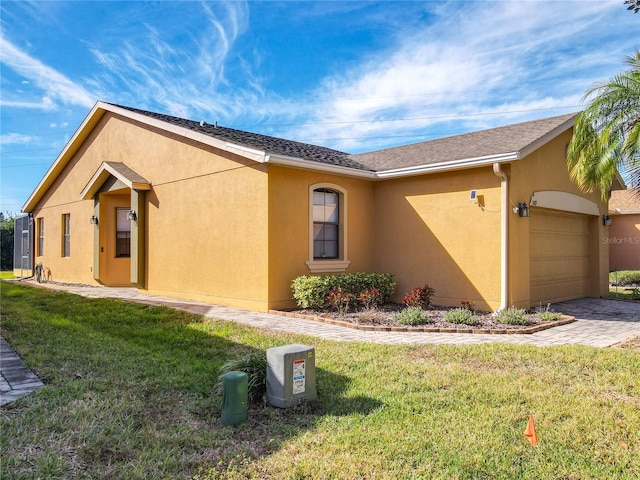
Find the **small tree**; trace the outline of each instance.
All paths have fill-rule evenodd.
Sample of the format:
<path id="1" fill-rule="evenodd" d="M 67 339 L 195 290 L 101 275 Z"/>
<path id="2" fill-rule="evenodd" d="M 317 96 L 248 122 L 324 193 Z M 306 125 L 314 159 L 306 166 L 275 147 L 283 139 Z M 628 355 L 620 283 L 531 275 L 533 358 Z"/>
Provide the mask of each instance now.
<path id="1" fill-rule="evenodd" d="M 0 270 L 13 270 L 14 242 L 14 216 L 10 214 L 4 214 L 0 211 Z"/>

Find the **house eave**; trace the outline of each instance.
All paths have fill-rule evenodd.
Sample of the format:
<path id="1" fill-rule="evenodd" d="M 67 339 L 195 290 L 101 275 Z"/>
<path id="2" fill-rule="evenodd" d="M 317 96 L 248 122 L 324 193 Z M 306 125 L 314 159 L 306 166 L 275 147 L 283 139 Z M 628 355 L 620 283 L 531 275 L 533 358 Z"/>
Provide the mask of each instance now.
<path id="1" fill-rule="evenodd" d="M 495 155 L 462 159 L 453 161 L 407 167 L 376 172 L 375 176 L 380 179 L 409 176 L 471 168 L 490 165 L 497 163 L 505 163 L 518 160 L 521 158 L 520 152 L 511 152 Z"/>
<path id="2" fill-rule="evenodd" d="M 569 129 L 572 128 L 575 122 L 575 119 L 578 114 L 576 113 L 570 118 L 558 126 L 536 140 L 523 148 L 519 151 L 522 159 L 549 142 L 563 133 Z"/>
<path id="3" fill-rule="evenodd" d="M 126 175 L 116 169 L 113 165 L 108 162 L 103 162 L 99 168 L 94 174 L 82 191 L 80 195 L 83 200 L 87 200 L 92 198 L 110 176 L 114 177 L 120 181 L 129 188 L 133 190 L 146 191 L 151 189 L 151 184 L 147 181 L 143 179 L 145 181 L 131 179 Z"/>
<path id="4" fill-rule="evenodd" d="M 103 116 L 105 111 L 102 102 L 97 102 L 74 133 L 33 191 L 25 203 L 22 207 L 22 211 L 26 213 L 31 213 L 35 208 L 47 189 L 53 184 L 55 180 L 65 167 L 80 146 L 86 139 L 93 128 Z"/>
<path id="5" fill-rule="evenodd" d="M 370 179 L 375 178 L 375 172 L 364 170 L 359 170 L 354 168 L 328 164 L 306 160 L 296 157 L 290 157 L 273 154 L 267 154 L 265 157 L 265 163 L 269 163 L 310 170 L 316 170 L 341 175 Z"/>

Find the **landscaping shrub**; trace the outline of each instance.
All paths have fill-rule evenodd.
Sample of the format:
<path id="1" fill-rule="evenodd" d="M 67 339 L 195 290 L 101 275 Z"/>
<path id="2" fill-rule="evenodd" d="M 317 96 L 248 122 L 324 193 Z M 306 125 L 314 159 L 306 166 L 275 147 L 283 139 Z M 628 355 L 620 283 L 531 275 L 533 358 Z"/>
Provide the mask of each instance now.
<path id="1" fill-rule="evenodd" d="M 294 298 L 300 308 L 311 308 L 322 309 L 328 306 L 328 297 L 334 287 L 340 287 L 343 292 L 356 298 L 368 290 L 377 289 L 381 299 L 380 303 L 388 302 L 395 289 L 394 275 L 389 273 L 368 273 L 361 272 L 355 273 L 320 276 L 300 276 L 295 278 L 291 285 Z"/>
<path id="2" fill-rule="evenodd" d="M 476 303 L 470 300 L 468 301 L 462 300 L 461 303 L 461 307 L 473 313 L 475 313 L 476 309 Z"/>
<path id="3" fill-rule="evenodd" d="M 381 293 L 379 289 L 374 287 L 363 291 L 358 295 L 357 299 L 362 305 L 365 310 L 372 310 L 384 303 L 383 295 Z"/>
<path id="4" fill-rule="evenodd" d="M 435 294 L 435 289 L 426 285 L 423 287 L 417 287 L 412 290 L 408 293 L 402 298 L 402 302 L 408 307 L 417 307 L 424 308 L 428 307 L 431 303 L 431 297 Z"/>
<path id="5" fill-rule="evenodd" d="M 443 320 L 455 324 L 476 325 L 478 324 L 478 320 L 476 316 L 472 311 L 467 308 L 460 307 L 452 310 L 447 311 L 444 315 Z"/>
<path id="6" fill-rule="evenodd" d="M 423 311 L 422 307 L 418 306 L 409 306 L 400 312 L 394 315 L 394 319 L 399 323 L 405 325 L 414 326 L 426 324 L 430 321 L 429 317 L 427 313 Z"/>
<path id="7" fill-rule="evenodd" d="M 266 392 L 266 375 L 267 365 L 266 352 L 262 351 L 255 351 L 247 354 L 227 362 L 221 367 L 219 376 L 213 390 L 214 394 L 222 396 L 224 384 L 224 375 L 232 371 L 240 371 L 246 373 L 248 377 L 248 400 L 250 404 L 254 404 L 262 402 Z"/>
<path id="8" fill-rule="evenodd" d="M 609 272 L 609 282 L 614 285 L 621 286 L 625 286 L 637 284 L 640 285 L 640 270 L 624 270 L 620 271 Z"/>
<path id="9" fill-rule="evenodd" d="M 550 304 L 547 304 L 546 307 L 537 307 L 534 312 L 537 317 L 544 321 L 554 321 L 558 320 L 562 318 L 562 314 L 556 312 L 551 309 Z"/>
<path id="10" fill-rule="evenodd" d="M 346 313 L 349 309 L 354 300 L 354 296 L 345 292 L 339 287 L 333 287 L 327 298 L 328 303 L 340 313 Z"/>
<path id="11" fill-rule="evenodd" d="M 513 306 L 507 309 L 499 310 L 495 315 L 495 319 L 500 323 L 514 325 L 528 325 L 531 323 L 525 309 L 519 309 Z"/>

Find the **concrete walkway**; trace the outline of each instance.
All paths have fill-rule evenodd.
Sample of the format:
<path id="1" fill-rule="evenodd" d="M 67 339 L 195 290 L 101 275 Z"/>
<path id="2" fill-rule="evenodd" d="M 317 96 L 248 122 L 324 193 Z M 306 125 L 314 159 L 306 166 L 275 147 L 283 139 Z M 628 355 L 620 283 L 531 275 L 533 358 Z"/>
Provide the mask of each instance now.
<path id="1" fill-rule="evenodd" d="M 4 406 L 37 389 L 44 386 L 44 385 L 32 371 L 25 367 L 22 361 L 4 338 L 0 337 L 0 406 Z"/>
<path id="2" fill-rule="evenodd" d="M 597 347 L 608 347 L 640 333 L 640 303 L 603 299 L 581 299 L 552 305 L 555 311 L 576 317 L 577 322 L 531 334 L 513 334 L 505 335 L 442 333 L 376 332 L 356 330 L 318 322 L 264 313 L 253 312 L 227 307 L 144 294 L 133 288 L 116 288 L 85 286 L 67 286 L 47 283 L 36 285 L 94 298 L 112 298 L 154 305 L 161 305 L 198 314 L 214 319 L 230 320 L 255 327 L 281 332 L 301 334 L 330 340 L 371 342 L 393 344 L 466 344 L 499 343 L 526 344 L 542 346 L 578 344 Z"/>
<path id="3" fill-rule="evenodd" d="M 576 322 L 531 334 L 478 334 L 387 332 L 361 331 L 313 321 L 270 314 L 253 312 L 227 307 L 139 293 L 136 288 L 116 288 L 51 284 L 37 284 L 30 282 L 38 286 L 67 292 L 91 298 L 110 298 L 178 309 L 215 319 L 228 320 L 251 326 L 279 332 L 301 334 L 334 341 L 355 341 L 394 344 L 441 344 L 464 345 L 494 343 L 525 344 L 540 346 L 569 345 L 577 344 L 596 347 L 608 347 L 640 334 L 640 304 L 608 299 L 583 299 L 560 303 L 553 306 L 555 311 L 576 317 Z M 1 345 L 0 370 L 2 374 L 0 405 L 8 403 L 42 385 L 36 377 L 24 367 L 20 370 L 22 363 L 3 339 Z"/>

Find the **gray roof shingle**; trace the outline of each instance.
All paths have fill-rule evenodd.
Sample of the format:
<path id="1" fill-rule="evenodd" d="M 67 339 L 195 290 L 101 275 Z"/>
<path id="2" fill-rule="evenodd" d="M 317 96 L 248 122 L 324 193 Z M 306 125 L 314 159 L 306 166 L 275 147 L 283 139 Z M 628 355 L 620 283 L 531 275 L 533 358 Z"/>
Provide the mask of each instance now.
<path id="1" fill-rule="evenodd" d="M 515 124 L 418 143 L 354 155 L 350 158 L 375 171 L 380 171 L 417 166 L 450 162 L 467 159 L 519 152 L 562 125 L 577 114 L 573 113 L 559 116 Z"/>
<path id="2" fill-rule="evenodd" d="M 279 155 L 332 165 L 374 172 L 403 168 L 452 162 L 462 160 L 519 152 L 575 117 L 574 113 L 520 123 L 469 133 L 423 142 L 353 155 L 329 148 L 206 123 L 181 118 L 120 105 L 114 105 L 118 107 L 225 141 L 262 151 L 268 154 Z"/>
<path id="3" fill-rule="evenodd" d="M 202 125 L 197 121 L 190 120 L 172 116 L 114 104 L 115 106 L 171 124 L 204 134 L 215 138 L 262 151 L 271 154 L 286 156 L 316 162 L 362 170 L 370 170 L 352 159 L 348 153 L 324 147 L 235 129 L 206 123 Z"/>

